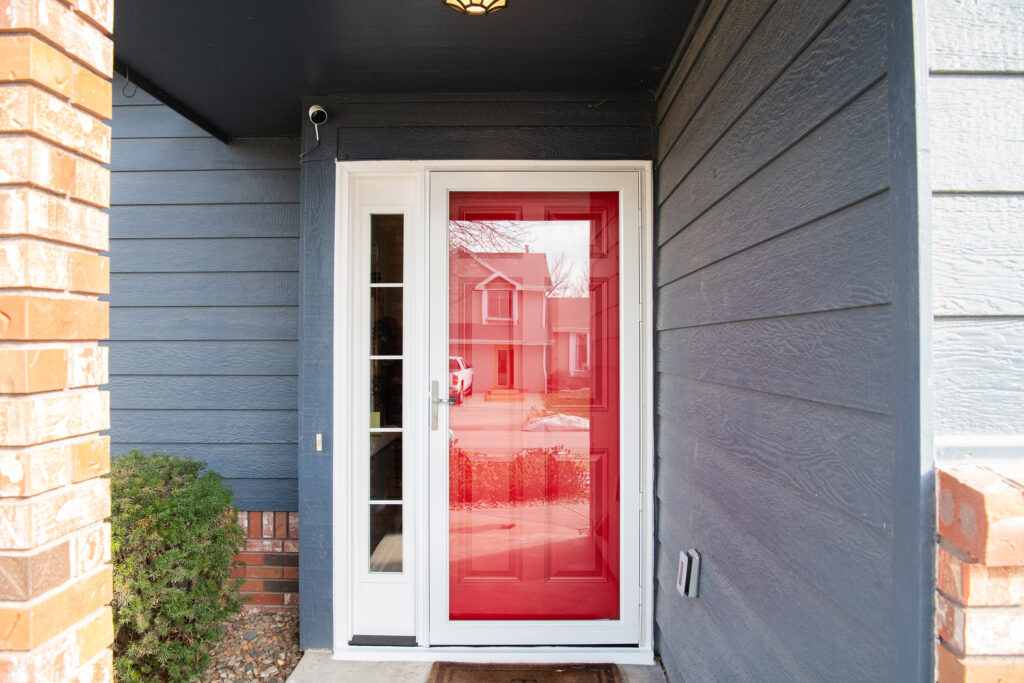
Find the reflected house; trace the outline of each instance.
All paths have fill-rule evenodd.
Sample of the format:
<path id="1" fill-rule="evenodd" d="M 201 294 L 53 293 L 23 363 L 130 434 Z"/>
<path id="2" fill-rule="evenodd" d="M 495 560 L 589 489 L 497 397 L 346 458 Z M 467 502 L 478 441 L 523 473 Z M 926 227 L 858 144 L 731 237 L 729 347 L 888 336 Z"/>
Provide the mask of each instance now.
<path id="1" fill-rule="evenodd" d="M 519 253 L 484 253 L 461 250 L 451 256 L 451 306 L 450 327 L 451 355 L 461 355 L 474 370 L 473 392 L 487 393 L 490 399 L 521 396 L 522 392 L 541 393 L 546 391 L 552 340 L 550 295 L 552 283 L 547 254 L 531 253 L 528 247 Z"/>

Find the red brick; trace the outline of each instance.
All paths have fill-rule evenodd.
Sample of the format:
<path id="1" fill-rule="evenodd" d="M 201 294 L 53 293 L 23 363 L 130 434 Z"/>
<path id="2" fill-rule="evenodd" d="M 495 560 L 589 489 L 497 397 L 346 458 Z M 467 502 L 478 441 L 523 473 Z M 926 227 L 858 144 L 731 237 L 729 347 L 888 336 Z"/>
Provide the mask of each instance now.
<path id="1" fill-rule="evenodd" d="M 288 525 L 287 521 L 288 513 L 279 511 L 274 513 L 275 527 L 274 534 L 276 538 L 283 539 L 288 537 Z"/>
<path id="2" fill-rule="evenodd" d="M 997 465 L 969 464 L 948 465 L 939 470 L 939 533 L 972 558 L 988 566 L 1024 566 L 1024 486 L 1013 476 L 1002 476 L 997 469 L 1004 467 L 1014 472 L 1022 466 L 1002 463 Z"/>
<path id="3" fill-rule="evenodd" d="M 251 511 L 249 514 L 249 538 L 259 538 L 262 534 L 262 514 L 257 511 Z"/>
<path id="4" fill-rule="evenodd" d="M 113 655 L 111 650 L 105 649 L 98 654 L 89 662 L 81 666 L 74 676 L 75 683 L 107 683 L 113 680 Z"/>
<path id="5" fill-rule="evenodd" d="M 281 578 L 281 567 L 246 566 L 244 574 L 246 578 L 276 579 Z"/>
<path id="6" fill-rule="evenodd" d="M 282 553 L 283 541 L 264 539 L 254 539 L 250 538 L 246 543 L 246 550 L 250 552 L 259 552 L 264 553 L 271 552 Z"/>
<path id="7" fill-rule="evenodd" d="M 0 235 L 22 235 L 39 237 L 73 245 L 77 245 L 105 252 L 109 247 L 108 235 L 109 216 L 97 208 L 63 198 L 32 188 L 12 188 L 0 187 Z"/>
<path id="8" fill-rule="evenodd" d="M 284 605 L 299 605 L 299 593 L 284 593 Z"/>
<path id="9" fill-rule="evenodd" d="M 12 137 L 0 138 L 0 184 L 32 185 L 62 195 L 69 195 L 74 188 L 77 163 L 80 159 L 65 151 L 34 137 L 24 135 Z"/>
<path id="10" fill-rule="evenodd" d="M 111 136 L 110 127 L 97 117 L 87 112 L 69 107 L 58 97 L 36 86 L 27 84 L 0 85 L 0 132 L 32 134 L 101 163 L 109 163 Z"/>
<path id="11" fill-rule="evenodd" d="M 67 449 L 64 445 L 47 446 L 0 453 L 0 497 L 23 496 L 33 496 L 65 485 L 70 482 Z"/>
<path id="12" fill-rule="evenodd" d="M 299 545 L 297 540 L 288 540 L 283 542 L 282 546 L 283 552 L 296 553 L 298 552 Z"/>
<path id="13" fill-rule="evenodd" d="M 298 512 L 288 512 L 288 537 L 291 539 L 299 539 L 299 519 Z"/>
<path id="14" fill-rule="evenodd" d="M 244 576 L 244 567 L 235 567 L 229 571 L 229 578 L 239 578 Z"/>
<path id="15" fill-rule="evenodd" d="M 112 33 L 114 13 L 113 10 L 113 0 L 76 0 L 74 4 L 77 11 L 108 34 Z"/>
<path id="16" fill-rule="evenodd" d="M 71 453 L 71 478 L 75 483 L 107 474 L 110 468 L 110 436 L 100 436 L 84 441 L 79 441 L 69 446 Z"/>
<path id="17" fill-rule="evenodd" d="M 107 339 L 109 332 L 109 302 L 84 299 L 54 298 L 16 294 L 12 295 L 0 295 L 0 340 L 92 340 Z"/>
<path id="18" fill-rule="evenodd" d="M 976 607 L 966 608 L 951 601 L 939 592 L 936 601 L 936 625 L 939 636 L 951 651 L 959 656 L 990 655 L 1013 656 L 1024 656 L 1024 608 L 1017 607 L 991 608 Z"/>
<path id="19" fill-rule="evenodd" d="M 263 581 L 259 579 L 246 579 L 240 586 L 239 590 L 245 592 L 260 592 L 263 588 Z"/>
<path id="20" fill-rule="evenodd" d="M 79 628 L 75 630 L 75 636 L 77 643 L 80 663 L 84 664 L 93 658 L 112 643 L 114 639 L 111 607 L 105 606 L 99 612 L 92 616 Z"/>
<path id="21" fill-rule="evenodd" d="M 69 392 L 8 396 L 0 395 L 0 446 L 28 446 L 64 438 L 83 435 L 109 429 L 109 393 L 90 390 L 78 390 Z"/>
<path id="22" fill-rule="evenodd" d="M 241 553 L 236 556 L 237 560 L 251 566 L 258 566 L 263 564 L 264 560 L 263 554 L 257 553 Z"/>
<path id="23" fill-rule="evenodd" d="M 64 388 L 67 384 L 68 372 L 68 350 L 64 348 L 54 348 L 30 349 L 0 349 L 0 393 L 28 393 L 50 391 Z M 4 475 L 0 471 L 0 479 Z"/>
<path id="24" fill-rule="evenodd" d="M 110 515 L 109 481 L 105 479 L 94 479 L 83 483 L 65 487 L 27 499 L 0 499 L 0 548 L 11 549 L 30 549 L 59 538 L 71 532 L 103 520 Z"/>
<path id="25" fill-rule="evenodd" d="M 287 579 L 299 579 L 299 567 L 283 567 L 283 571 L 282 578 Z"/>
<path id="26" fill-rule="evenodd" d="M 105 384 L 109 381 L 108 370 L 108 349 L 95 343 L 69 344 L 69 372 L 67 382 L 67 387 L 85 387 Z"/>
<path id="27" fill-rule="evenodd" d="M 27 601 L 57 587 L 71 578 L 69 542 L 65 541 L 33 552 L 0 552 L 0 601 Z"/>
<path id="28" fill-rule="evenodd" d="M 1022 672 L 1024 672 L 1024 658 L 1014 657 L 973 657 L 959 658 L 940 644 L 937 649 L 937 683 L 1009 683 L 1022 680 Z"/>
<path id="29" fill-rule="evenodd" d="M 977 562 L 967 561 L 940 547 L 937 554 L 937 588 L 959 604 L 966 606 L 1003 606 L 1024 605 L 1024 567 L 987 567 Z"/>
<path id="30" fill-rule="evenodd" d="M 243 531 L 247 538 L 248 532 L 248 511 L 237 511 L 237 522 Z"/>
<path id="31" fill-rule="evenodd" d="M 98 571 L 71 583 L 59 591 L 28 603 L 0 605 L 0 648 L 10 650 L 30 650 L 62 632 L 65 628 L 108 603 L 112 596 L 112 577 L 110 565 L 106 565 Z"/>
<path id="32" fill-rule="evenodd" d="M 113 43 L 105 34 L 110 30 L 98 27 L 56 0 L 4 0 L 0 14 L 0 31 L 28 31 L 39 35 L 81 61 L 100 74 L 108 77 L 112 76 L 113 58 Z"/>
<path id="33" fill-rule="evenodd" d="M 270 511 L 264 511 L 262 514 L 262 538 L 268 539 L 274 537 L 274 513 Z"/>
<path id="34" fill-rule="evenodd" d="M 74 104 L 104 119 L 110 119 L 112 115 L 112 87 L 110 81 L 97 75 L 92 71 L 76 63 L 72 67 L 73 88 L 72 99 Z"/>
<path id="35" fill-rule="evenodd" d="M 283 602 L 283 595 L 279 593 L 250 593 L 252 594 L 247 594 L 250 599 L 250 603 L 254 605 L 281 605 Z"/>
<path id="36" fill-rule="evenodd" d="M 66 97 L 70 97 L 73 91 L 72 70 L 72 60 L 68 56 L 34 36 L 26 35 L 0 35 L 0 62 L 5 66 L 0 72 L 0 82 L 29 81 L 38 84 Z"/>

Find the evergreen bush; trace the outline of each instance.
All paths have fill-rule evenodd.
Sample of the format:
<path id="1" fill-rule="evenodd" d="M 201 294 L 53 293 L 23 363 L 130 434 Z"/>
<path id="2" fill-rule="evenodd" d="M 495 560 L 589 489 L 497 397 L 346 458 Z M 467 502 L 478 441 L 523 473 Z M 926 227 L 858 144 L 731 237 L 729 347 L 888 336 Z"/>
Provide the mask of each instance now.
<path id="1" fill-rule="evenodd" d="M 241 610 L 240 580 L 229 577 L 245 539 L 231 506 L 233 493 L 215 472 L 202 472 L 206 463 L 162 453 L 147 455 L 137 450 L 113 458 L 111 472 L 113 576 L 114 580 L 113 608 L 115 633 L 114 654 L 118 681 L 187 681 L 199 678 L 209 662 L 209 644 L 221 636 L 220 621 Z"/>

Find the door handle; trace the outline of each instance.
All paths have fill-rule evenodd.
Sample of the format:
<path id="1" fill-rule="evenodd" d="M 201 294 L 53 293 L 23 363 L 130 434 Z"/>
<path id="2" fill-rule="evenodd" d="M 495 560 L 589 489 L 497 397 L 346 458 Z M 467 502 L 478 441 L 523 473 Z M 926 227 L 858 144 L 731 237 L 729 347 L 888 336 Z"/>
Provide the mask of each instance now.
<path id="1" fill-rule="evenodd" d="M 431 382 L 431 430 L 435 432 L 438 428 L 438 405 L 444 404 L 449 405 L 454 404 L 456 399 L 448 397 L 443 398 L 439 397 L 439 382 L 435 380 Z"/>

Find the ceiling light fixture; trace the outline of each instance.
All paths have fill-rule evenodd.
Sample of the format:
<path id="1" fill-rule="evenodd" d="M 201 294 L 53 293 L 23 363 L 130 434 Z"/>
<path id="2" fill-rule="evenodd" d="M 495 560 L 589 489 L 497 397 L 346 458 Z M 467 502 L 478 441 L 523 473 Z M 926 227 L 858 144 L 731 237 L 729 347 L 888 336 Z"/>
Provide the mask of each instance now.
<path id="1" fill-rule="evenodd" d="M 444 4 L 448 7 L 461 13 L 473 15 L 479 15 L 490 14 L 506 7 L 509 0 L 443 0 Z"/>

